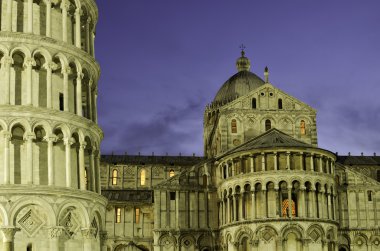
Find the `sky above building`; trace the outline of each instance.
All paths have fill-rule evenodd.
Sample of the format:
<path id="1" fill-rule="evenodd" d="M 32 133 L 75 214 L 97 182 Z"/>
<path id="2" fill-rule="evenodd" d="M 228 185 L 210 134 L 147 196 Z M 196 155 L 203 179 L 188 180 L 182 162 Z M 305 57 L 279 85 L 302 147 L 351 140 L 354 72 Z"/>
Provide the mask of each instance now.
<path id="1" fill-rule="evenodd" d="M 288 1 L 204 1 L 200 0 L 186 1 L 170 0 L 154 1 L 98 0 L 99 18 L 96 33 L 96 57 L 101 67 L 98 104 L 99 123 L 104 131 L 102 154 L 132 154 L 179 155 L 203 154 L 203 114 L 205 106 L 212 101 L 218 90 L 229 77 L 236 73 L 235 63 L 240 54 L 239 44 L 245 44 L 246 55 L 251 61 L 251 71 L 262 77 L 265 66 L 269 67 L 270 81 L 273 85 L 315 108 L 317 112 L 318 143 L 321 147 L 340 154 L 371 155 L 380 149 L 380 0 L 359 1 L 355 0 L 315 1 L 294 0 Z"/>

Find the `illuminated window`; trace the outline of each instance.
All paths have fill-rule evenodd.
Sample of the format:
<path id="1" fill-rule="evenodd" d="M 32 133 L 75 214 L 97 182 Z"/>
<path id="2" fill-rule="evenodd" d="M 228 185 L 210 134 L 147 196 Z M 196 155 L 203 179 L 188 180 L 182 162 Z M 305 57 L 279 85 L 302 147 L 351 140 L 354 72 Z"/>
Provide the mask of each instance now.
<path id="1" fill-rule="evenodd" d="M 237 133 L 237 124 L 236 119 L 233 119 L 231 122 L 231 133 Z"/>
<path id="2" fill-rule="evenodd" d="M 172 168 L 169 172 L 169 177 L 173 177 L 175 174 L 174 170 Z"/>
<path id="3" fill-rule="evenodd" d="M 282 99 L 278 99 L 278 109 L 283 109 Z"/>
<path id="4" fill-rule="evenodd" d="M 135 223 L 138 224 L 139 224 L 140 218 L 140 209 L 139 208 L 135 208 Z"/>
<path id="5" fill-rule="evenodd" d="M 301 135 L 305 135 L 306 134 L 306 130 L 305 121 L 303 120 L 301 120 L 300 125 L 300 129 Z"/>
<path id="6" fill-rule="evenodd" d="M 252 109 L 256 109 L 256 98 L 252 98 Z"/>
<path id="7" fill-rule="evenodd" d="M 121 221 L 121 208 L 116 208 L 115 211 L 115 219 L 116 223 L 120 223 Z"/>
<path id="8" fill-rule="evenodd" d="M 267 131 L 271 129 L 271 122 L 268 118 L 265 122 L 265 130 Z"/>
<path id="9" fill-rule="evenodd" d="M 115 168 L 112 172 L 112 185 L 117 185 L 118 172 Z"/>
<path id="10" fill-rule="evenodd" d="M 283 200 L 282 205 L 282 217 L 287 217 L 288 215 L 289 202 L 288 199 L 284 199 L 286 200 Z M 292 205 L 292 216 L 295 217 L 296 215 L 296 210 L 294 201 L 293 200 L 291 201 Z"/>
<path id="11" fill-rule="evenodd" d="M 142 169 L 140 173 L 140 184 L 141 186 L 145 186 L 146 182 L 146 170 L 144 169 Z"/>

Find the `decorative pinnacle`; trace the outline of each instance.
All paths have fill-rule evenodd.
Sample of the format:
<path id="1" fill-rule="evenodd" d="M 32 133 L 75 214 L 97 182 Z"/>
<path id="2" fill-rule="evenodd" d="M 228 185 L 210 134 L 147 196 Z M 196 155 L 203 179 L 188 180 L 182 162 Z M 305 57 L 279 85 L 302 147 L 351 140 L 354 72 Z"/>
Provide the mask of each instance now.
<path id="1" fill-rule="evenodd" d="M 246 47 L 244 44 L 242 44 L 238 47 L 241 49 L 241 56 L 244 57 L 245 55 L 245 51 L 244 51 Z"/>
<path id="2" fill-rule="evenodd" d="M 265 83 L 268 83 L 269 81 L 269 70 L 267 66 L 266 66 L 264 71 Z"/>
<path id="3" fill-rule="evenodd" d="M 245 57 L 245 53 L 244 49 L 246 48 L 244 44 L 242 44 L 238 47 L 241 49 L 241 57 L 237 59 L 236 65 L 238 72 L 245 71 L 249 71 L 250 69 L 250 61 L 249 59 Z"/>

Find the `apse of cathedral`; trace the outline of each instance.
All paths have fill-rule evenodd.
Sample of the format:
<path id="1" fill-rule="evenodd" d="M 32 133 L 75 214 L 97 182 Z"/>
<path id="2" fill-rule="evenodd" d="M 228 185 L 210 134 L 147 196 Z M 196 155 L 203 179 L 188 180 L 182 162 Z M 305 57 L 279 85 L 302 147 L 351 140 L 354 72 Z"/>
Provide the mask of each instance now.
<path id="1" fill-rule="evenodd" d="M 215 251 L 219 250 L 240 251 L 256 250 L 299 251 L 317 251 L 380 250 L 380 156 L 342 156 L 318 147 L 315 109 L 279 89 L 270 82 L 268 67 L 264 69 L 263 78 L 251 71 L 251 63 L 243 50 L 236 62 L 237 72 L 222 84 L 214 99 L 205 107 L 203 120 L 204 132 L 204 157 L 188 156 L 100 155 L 100 143 L 104 134 L 98 125 L 97 108 L 98 86 L 100 67 L 95 58 L 94 42 L 98 12 L 95 0 L 0 0 L 0 250 L 7 251 L 154 251 Z"/>

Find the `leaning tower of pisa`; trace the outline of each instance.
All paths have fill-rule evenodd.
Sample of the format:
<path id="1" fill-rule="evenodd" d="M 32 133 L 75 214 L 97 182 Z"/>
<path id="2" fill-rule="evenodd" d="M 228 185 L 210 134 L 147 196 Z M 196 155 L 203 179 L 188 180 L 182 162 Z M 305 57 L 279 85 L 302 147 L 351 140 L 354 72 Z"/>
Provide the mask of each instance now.
<path id="1" fill-rule="evenodd" d="M 99 165 L 99 145 L 103 134 L 97 123 L 97 85 L 99 77 L 99 66 L 94 58 L 94 35 L 98 14 L 95 0 L 0 0 L 0 132 L 0 239 L 4 250 L 30 251 L 71 250 L 102 250 L 104 231 L 104 220 L 106 201 L 100 194 Z"/>

